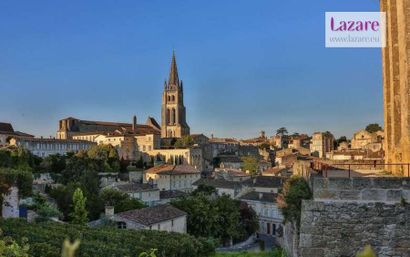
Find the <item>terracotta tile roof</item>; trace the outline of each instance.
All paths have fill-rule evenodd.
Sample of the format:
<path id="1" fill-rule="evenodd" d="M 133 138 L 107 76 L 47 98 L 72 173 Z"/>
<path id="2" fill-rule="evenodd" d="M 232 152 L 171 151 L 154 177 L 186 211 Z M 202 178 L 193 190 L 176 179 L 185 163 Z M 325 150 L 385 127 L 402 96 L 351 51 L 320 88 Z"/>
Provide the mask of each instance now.
<path id="1" fill-rule="evenodd" d="M 269 168 L 263 171 L 262 173 L 278 175 L 279 174 L 283 171 L 287 169 L 286 168 L 272 167 L 270 168 Z"/>
<path id="2" fill-rule="evenodd" d="M 194 166 L 188 165 L 177 165 L 163 164 L 161 165 L 155 166 L 145 171 L 147 173 L 151 173 L 165 175 L 172 175 L 189 174 L 193 174 L 200 173 Z"/>
<path id="3" fill-rule="evenodd" d="M 142 224 L 148 226 L 165 221 L 181 217 L 187 214 L 183 211 L 178 209 L 169 204 L 165 204 L 161 205 L 157 205 L 157 206 L 140 209 L 127 211 L 121 213 L 115 214 L 115 216 Z"/>

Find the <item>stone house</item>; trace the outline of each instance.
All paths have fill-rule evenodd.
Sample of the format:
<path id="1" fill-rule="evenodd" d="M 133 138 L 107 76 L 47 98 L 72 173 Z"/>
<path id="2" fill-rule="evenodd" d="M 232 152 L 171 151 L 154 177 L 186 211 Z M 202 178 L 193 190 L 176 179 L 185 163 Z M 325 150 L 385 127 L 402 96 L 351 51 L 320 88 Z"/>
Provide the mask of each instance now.
<path id="1" fill-rule="evenodd" d="M 366 146 L 370 144 L 377 144 L 382 145 L 384 135 L 383 131 L 379 131 L 371 133 L 363 129 L 359 131 L 355 133 L 354 133 L 353 137 L 351 141 L 351 148 L 354 149 L 365 149 Z"/>
<path id="2" fill-rule="evenodd" d="M 265 193 L 278 193 L 278 190 L 283 186 L 284 178 L 280 177 L 270 176 L 257 176 L 252 179 L 252 183 L 251 185 L 252 189 L 256 192 Z"/>
<path id="3" fill-rule="evenodd" d="M 251 178 L 251 175 L 248 173 L 241 171 L 243 170 L 237 169 L 224 169 L 216 168 L 214 172 L 214 177 L 217 179 L 224 179 L 230 181 L 244 181 Z"/>
<path id="4" fill-rule="evenodd" d="M 158 187 L 160 191 L 169 190 L 177 190 L 185 192 L 191 192 L 193 189 L 193 183 L 201 178 L 201 173 L 194 166 L 188 165 L 176 165 L 162 164 L 149 169 L 144 172 L 144 182 L 149 182 Z"/>
<path id="5" fill-rule="evenodd" d="M 34 136 L 32 135 L 17 131 L 14 130 L 12 124 L 8 123 L 0 122 L 0 147 L 3 147 L 8 145 L 9 143 L 9 139 L 13 137 L 26 137 L 33 138 Z"/>
<path id="6" fill-rule="evenodd" d="M 138 199 L 142 201 L 145 205 L 152 206 L 158 204 L 160 200 L 160 193 L 159 189 L 155 186 L 150 184 L 136 183 L 119 183 L 121 184 L 116 184 L 111 186 L 112 188 L 120 191 L 127 194 L 132 198 Z"/>
<path id="7" fill-rule="evenodd" d="M 271 236 L 275 236 L 277 234 L 277 230 L 283 222 L 284 218 L 276 203 L 276 193 L 268 193 L 252 191 L 240 197 L 240 201 L 247 203 L 256 213 L 258 217 L 259 224 L 259 228 L 258 233 Z"/>
<path id="8" fill-rule="evenodd" d="M 277 156 L 275 159 L 276 166 L 280 167 L 281 168 L 291 168 L 293 165 L 296 160 L 297 162 L 297 155 L 296 153 L 293 153 L 289 154 L 281 156 Z"/>
<path id="9" fill-rule="evenodd" d="M 81 150 L 86 150 L 96 144 L 88 141 L 80 140 L 67 140 L 48 138 L 43 138 L 21 137 L 14 137 L 10 139 L 10 145 L 19 146 L 24 148 L 28 150 L 33 154 L 41 157 L 45 157 L 56 154 L 64 155 L 69 152 L 77 152 Z"/>
<path id="10" fill-rule="evenodd" d="M 312 136 L 310 147 L 310 151 L 312 155 L 320 158 L 324 158 L 326 157 L 326 153 L 331 152 L 334 148 L 334 136 L 329 132 L 315 132 Z"/>
<path id="11" fill-rule="evenodd" d="M 141 230 L 139 229 L 152 230 L 165 231 L 169 232 L 186 233 L 187 229 L 187 221 L 186 223 L 187 214 L 183 211 L 176 208 L 169 204 L 161 204 L 163 205 L 158 205 L 141 209 L 132 210 L 111 215 L 112 214 L 106 214 L 108 219 L 112 221 L 116 222 L 117 228 L 122 229 L 130 229 Z"/>
<path id="12" fill-rule="evenodd" d="M 210 139 L 209 138 L 209 143 L 211 147 L 212 157 L 216 157 L 220 154 L 227 153 L 234 153 L 238 152 L 240 145 L 239 141 L 235 139 L 231 138 L 217 138 L 212 135 Z"/>
<path id="13" fill-rule="evenodd" d="M 202 172 L 205 168 L 205 164 L 201 147 L 190 147 L 192 148 L 176 149 L 157 149 L 145 152 L 147 154 L 144 158 L 146 162 L 152 159 L 155 161 L 159 161 L 159 160 L 163 163 L 173 164 L 178 165 L 190 165 L 195 167 Z"/>
<path id="14" fill-rule="evenodd" d="M 240 169 L 242 165 L 243 162 L 242 161 L 237 155 L 220 155 L 217 157 L 219 161 L 219 167 L 223 169 Z"/>
<path id="15" fill-rule="evenodd" d="M 229 195 L 232 199 L 236 199 L 245 193 L 246 193 L 252 190 L 251 189 L 248 182 L 250 180 L 238 182 L 240 181 L 230 181 L 222 178 L 218 179 L 206 178 L 202 178 L 194 183 L 193 185 L 195 190 L 196 189 L 201 185 L 205 185 L 214 187 L 216 190 L 218 195 L 224 195 L 222 194 Z"/>

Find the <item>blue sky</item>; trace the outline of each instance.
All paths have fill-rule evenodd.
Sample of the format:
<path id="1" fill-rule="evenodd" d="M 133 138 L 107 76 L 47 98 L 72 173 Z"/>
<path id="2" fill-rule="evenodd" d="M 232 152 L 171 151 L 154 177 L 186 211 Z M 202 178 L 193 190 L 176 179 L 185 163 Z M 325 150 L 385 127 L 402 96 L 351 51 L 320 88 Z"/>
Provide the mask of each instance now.
<path id="1" fill-rule="evenodd" d="M 5 0 L 0 2 L 0 121 L 12 122 L 15 129 L 43 136 L 55 135 L 59 119 L 72 116 L 84 119 L 131 122 L 132 115 L 136 114 L 140 123 L 145 121 L 148 116 L 153 116 L 160 122 L 161 97 L 164 80 L 168 75 L 172 52 L 175 48 L 180 78 L 184 81 L 185 100 L 188 121 L 192 132 L 234 137 L 253 137 L 263 129 L 270 135 L 279 127 L 286 126 L 290 132 L 310 133 L 320 130 L 329 130 L 338 136 L 343 135 L 351 136 L 352 132 L 374 122 L 383 123 L 381 56 L 381 49 L 328 49 L 324 47 L 324 20 L 326 11 L 379 11 L 379 0 L 316 0 L 312 1 L 296 0 L 205 0 L 186 1 L 182 0 L 162 1 L 157 0 L 87 1 L 81 0 L 59 1 Z"/>

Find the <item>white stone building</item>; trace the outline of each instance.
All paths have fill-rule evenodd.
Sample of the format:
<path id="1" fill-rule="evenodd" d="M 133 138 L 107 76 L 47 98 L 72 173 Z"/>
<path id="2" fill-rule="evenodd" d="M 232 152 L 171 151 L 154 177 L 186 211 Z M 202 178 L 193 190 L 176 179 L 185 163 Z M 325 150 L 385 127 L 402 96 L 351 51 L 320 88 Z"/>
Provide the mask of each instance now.
<path id="1" fill-rule="evenodd" d="M 10 188 L 8 193 L 3 195 L 2 212 L 2 217 L 5 218 L 18 218 L 20 213 L 19 210 L 19 192 L 18 188 L 14 186 Z"/>
<path id="2" fill-rule="evenodd" d="M 159 189 L 155 186 L 150 184 L 134 183 L 118 183 L 111 186 L 109 187 L 111 187 L 129 195 L 132 198 L 138 199 L 142 201 L 145 205 L 151 206 L 156 205 L 160 200 L 160 193 Z"/>
<path id="3" fill-rule="evenodd" d="M 258 233 L 273 236 L 275 236 L 277 228 L 282 224 L 284 219 L 282 214 L 276 203 L 276 194 L 272 193 L 265 193 L 253 191 L 246 194 L 241 197 L 240 200 L 248 204 L 256 213 L 258 217 L 259 223 L 259 228 Z"/>
<path id="4" fill-rule="evenodd" d="M 156 161 L 159 159 L 164 163 L 179 165 L 190 165 L 196 167 L 199 171 L 203 171 L 205 168 L 205 164 L 201 147 L 190 147 L 192 148 L 176 149 L 155 149 L 150 151 L 146 151 L 147 157 L 152 158 Z"/>
<path id="5" fill-rule="evenodd" d="M 92 146 L 96 144 L 88 141 L 78 140 L 70 140 L 38 138 L 19 137 L 15 137 L 10 139 L 10 145 L 19 146 L 24 148 L 28 150 L 34 154 L 41 157 L 46 157 L 55 154 L 59 154 L 63 155 L 69 152 L 77 152 L 81 150 L 87 150 Z"/>
<path id="6" fill-rule="evenodd" d="M 144 178 L 144 182 L 147 183 L 147 182 L 157 186 L 161 191 L 168 190 L 177 190 L 185 192 L 191 192 L 193 189 L 193 183 L 200 179 L 201 175 L 199 171 L 193 166 L 189 165 L 174 165 L 165 164 L 156 166 L 145 171 Z"/>

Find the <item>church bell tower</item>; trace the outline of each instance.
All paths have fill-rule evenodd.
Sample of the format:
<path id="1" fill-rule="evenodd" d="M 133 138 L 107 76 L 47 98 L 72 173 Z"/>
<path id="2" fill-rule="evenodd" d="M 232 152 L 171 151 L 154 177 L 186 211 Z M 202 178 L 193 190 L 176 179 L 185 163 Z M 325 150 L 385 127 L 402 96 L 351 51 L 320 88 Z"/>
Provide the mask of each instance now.
<path id="1" fill-rule="evenodd" d="M 179 80 L 177 66 L 176 62 L 175 53 L 173 52 L 169 78 L 164 84 L 164 90 L 162 98 L 161 125 L 161 138 L 180 138 L 186 135 L 190 135 L 190 129 L 186 121 L 186 110 L 183 101 L 183 83 Z"/>

